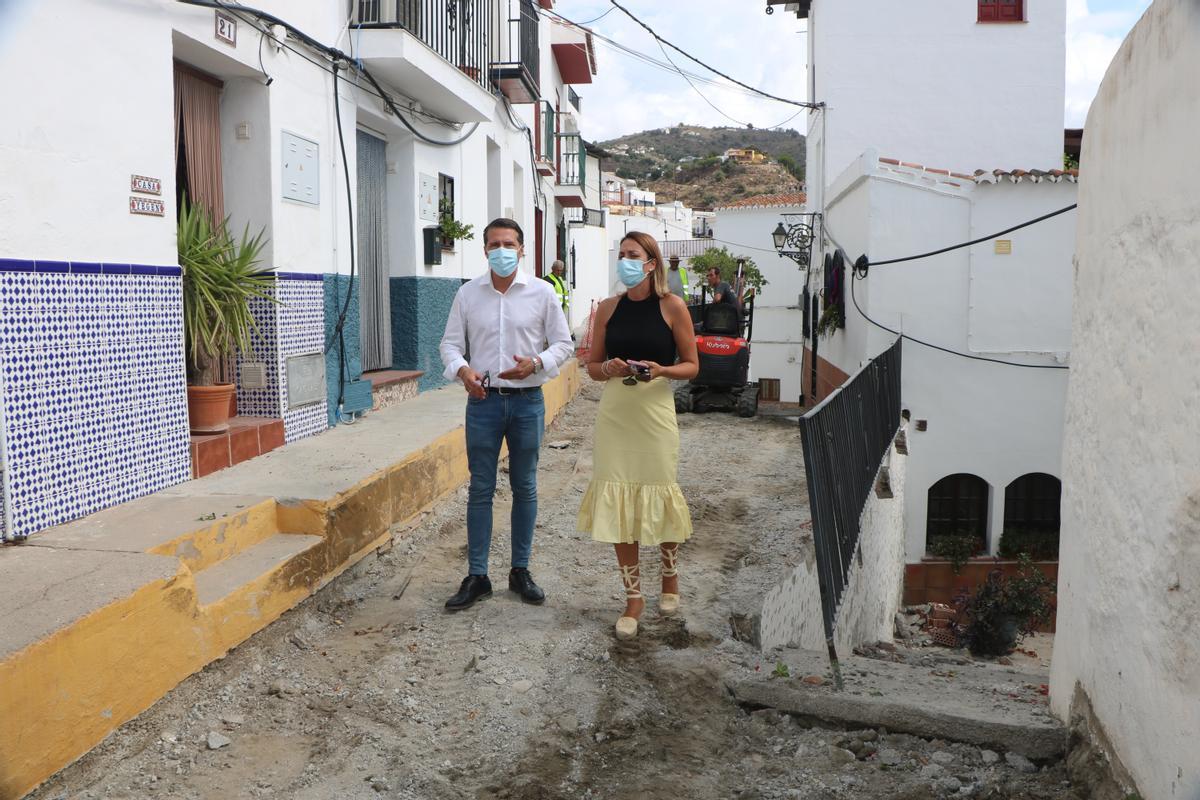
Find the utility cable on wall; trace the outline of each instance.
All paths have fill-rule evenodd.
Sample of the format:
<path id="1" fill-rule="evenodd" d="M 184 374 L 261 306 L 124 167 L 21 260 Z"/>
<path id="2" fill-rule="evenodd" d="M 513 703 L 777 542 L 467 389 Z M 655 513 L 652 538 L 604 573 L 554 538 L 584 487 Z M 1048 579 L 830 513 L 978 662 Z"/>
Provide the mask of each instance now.
<path id="1" fill-rule="evenodd" d="M 304 44 L 334 62 L 343 62 L 357 71 L 373 85 L 375 91 L 369 92 L 382 100 L 389 111 L 419 140 L 435 146 L 448 147 L 456 145 L 470 137 L 479 128 L 479 123 L 474 123 L 465 135 L 454 140 L 444 141 L 428 136 L 421 132 L 401 113 L 390 94 L 386 92 L 366 67 L 361 64 L 361 60 L 353 57 L 336 48 L 324 44 L 273 14 L 253 7 L 216 0 L 176 0 L 181 3 L 201 7 L 224 10 L 253 25 L 237 12 L 250 15 L 261 21 L 274 25 L 279 25 Z M 284 41 L 281 45 L 324 69 L 332 69 L 331 65 L 315 63 Z"/>
<path id="2" fill-rule="evenodd" d="M 889 265 L 927 258 L 978 244 L 998 238 L 1004 235 L 1052 218 L 1077 208 L 1077 203 L 1065 207 L 990 235 L 921 254 L 906 257 L 889 259 L 875 262 L 868 261 L 864 263 L 866 267 Z M 861 257 L 855 266 L 857 270 L 862 261 Z"/>
<path id="3" fill-rule="evenodd" d="M 1030 369 L 1070 370 L 1068 365 L 1028 364 L 966 353 L 928 342 L 882 324 L 866 314 L 857 301 L 854 284 L 867 277 L 870 263 L 864 254 L 855 262 L 850 283 L 851 297 L 854 306 L 862 318 L 875 327 L 917 344 L 952 355 L 972 360 Z M 1050 219 L 1076 207 L 1076 203 L 1067 207 L 1019 224 L 987 237 L 929 252 L 921 255 L 884 261 L 874 265 L 898 263 L 924 258 L 969 246 L 993 239 L 1001 235 Z M 829 227 L 826 219 L 822 217 L 822 233 L 839 251 L 847 252 L 838 242 Z"/>
<path id="4" fill-rule="evenodd" d="M 854 286 L 861 279 L 856 273 L 851 280 L 851 297 L 856 309 L 867 322 L 885 331 L 917 344 L 952 355 L 968 359 L 1016 367 L 1035 369 L 1068 370 L 1070 365 L 1028 364 L 981 356 L 954 350 L 922 340 L 886 326 L 878 322 L 869 316 L 862 310 L 857 301 Z"/>

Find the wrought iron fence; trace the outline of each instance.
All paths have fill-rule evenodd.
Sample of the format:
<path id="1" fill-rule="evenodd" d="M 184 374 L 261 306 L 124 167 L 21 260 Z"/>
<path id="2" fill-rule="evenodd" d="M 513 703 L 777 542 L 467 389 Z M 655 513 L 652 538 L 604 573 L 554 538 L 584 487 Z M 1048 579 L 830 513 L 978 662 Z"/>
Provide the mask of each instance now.
<path id="1" fill-rule="evenodd" d="M 678 256 L 682 258 L 693 258 L 702 254 L 715 246 L 712 240 L 707 238 L 698 238 L 694 239 L 670 240 L 661 241 L 661 249 L 664 257 Z"/>
<path id="2" fill-rule="evenodd" d="M 575 133 L 557 135 L 558 149 L 557 169 L 559 185 L 584 186 L 586 178 L 586 158 L 582 136 Z"/>
<path id="3" fill-rule="evenodd" d="M 481 86 L 489 88 L 487 35 L 491 27 L 492 0 L 355 0 L 353 26 L 357 28 L 401 28 L 411 33 Z"/>
<path id="4" fill-rule="evenodd" d="M 601 227 L 605 227 L 605 211 L 601 209 L 595 209 L 580 207 L 576 208 L 563 208 L 564 219 L 570 223 L 587 225 Z"/>
<path id="5" fill-rule="evenodd" d="M 537 104 L 537 122 L 535 134 L 537 155 L 539 160 L 554 161 L 554 156 L 556 125 L 556 113 L 551 103 L 546 100 L 539 100 Z"/>
<path id="6" fill-rule="evenodd" d="M 825 634 L 836 678 L 840 679 L 833 642 L 838 610 L 846 589 L 853 558 L 858 550 L 861 516 L 883 459 L 900 426 L 901 339 L 893 343 L 800 420 Z"/>
<path id="7" fill-rule="evenodd" d="M 508 68 L 524 74 L 535 88 L 540 84 L 539 12 L 535 0 L 499 0 L 499 9 L 495 22 L 491 45 L 491 57 L 493 72 L 497 69 L 503 72 Z"/>

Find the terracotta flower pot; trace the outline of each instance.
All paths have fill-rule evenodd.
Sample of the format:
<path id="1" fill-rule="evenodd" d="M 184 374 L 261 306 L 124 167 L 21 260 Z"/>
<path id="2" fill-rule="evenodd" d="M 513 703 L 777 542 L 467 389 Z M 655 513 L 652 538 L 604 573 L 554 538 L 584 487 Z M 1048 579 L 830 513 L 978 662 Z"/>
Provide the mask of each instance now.
<path id="1" fill-rule="evenodd" d="M 188 386 L 188 408 L 190 429 L 193 434 L 212 434 L 226 432 L 229 427 L 231 397 L 236 393 L 235 384 L 220 384 L 213 386 Z"/>

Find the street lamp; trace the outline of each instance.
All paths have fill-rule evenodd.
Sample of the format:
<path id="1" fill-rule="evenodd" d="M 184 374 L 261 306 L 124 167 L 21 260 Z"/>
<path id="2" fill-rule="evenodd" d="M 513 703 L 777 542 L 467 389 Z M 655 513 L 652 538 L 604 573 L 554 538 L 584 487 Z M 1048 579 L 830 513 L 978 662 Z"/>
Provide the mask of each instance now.
<path id="1" fill-rule="evenodd" d="M 785 214 L 772 233 L 772 239 L 776 250 L 780 256 L 789 258 L 796 262 L 799 268 L 806 269 L 810 266 L 811 248 L 813 237 L 813 224 L 817 215 L 813 214 Z"/>

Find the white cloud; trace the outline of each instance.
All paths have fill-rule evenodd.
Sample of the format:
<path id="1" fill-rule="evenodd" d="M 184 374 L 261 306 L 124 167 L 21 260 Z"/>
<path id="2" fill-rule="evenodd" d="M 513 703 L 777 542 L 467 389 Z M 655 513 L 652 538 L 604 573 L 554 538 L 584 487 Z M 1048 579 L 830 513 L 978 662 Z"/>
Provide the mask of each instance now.
<path id="1" fill-rule="evenodd" d="M 727 0 L 690 0 L 681 14 L 682 4 L 657 0 L 623 0 L 623 4 L 666 38 L 732 76 L 772 94 L 798 100 L 806 100 L 806 49 L 803 31 L 807 23 L 781 11 L 768 17 L 759 2 L 734 4 Z M 708 104 L 677 75 L 648 66 L 597 41 L 599 73 L 594 84 L 577 88 L 584 101 L 584 126 L 589 138 L 601 141 L 628 133 L 685 122 L 709 126 L 736 125 Z M 1122 41 L 1152 0 L 1066 0 L 1065 122 L 1068 127 L 1081 127 L 1101 79 Z M 778 125 L 799 108 L 752 96 L 735 89 L 701 84 L 697 87 L 726 115 L 762 128 Z M 594 25 L 595 30 L 659 61 L 666 60 L 652 37 L 615 9 Z M 591 20 L 613 7 L 605 0 L 562 0 L 555 9 L 571 19 Z M 670 50 L 669 56 L 687 71 L 708 75 L 708 71 Z M 808 120 L 802 112 L 785 126 L 804 131 Z"/>
<path id="2" fill-rule="evenodd" d="M 1107 3 L 1109 10 L 1097 11 L 1091 8 L 1102 4 L 1094 0 L 1067 0 L 1066 77 L 1065 120 L 1067 127 L 1082 127 L 1094 96 L 1107 69 L 1125 36 L 1149 4 L 1150 0 L 1119 0 Z"/>
<path id="3" fill-rule="evenodd" d="M 803 21 L 780 13 L 768 17 L 757 3 L 731 11 L 729 0 L 690 0 L 683 15 L 677 5 L 646 0 L 625 0 L 624 5 L 667 39 L 741 81 L 781 97 L 804 101 L 806 84 Z M 684 123 L 714 126 L 736 124 L 708 105 L 679 75 L 644 64 L 597 41 L 598 71 L 594 84 L 576 87 L 583 100 L 585 130 L 589 138 L 601 141 L 632 132 Z M 748 94 L 739 89 L 697 83 L 697 87 L 715 105 L 732 118 L 762 127 L 777 125 L 801 109 Z M 596 31 L 660 62 L 668 60 L 650 35 L 616 10 L 594 25 Z M 603 0 L 577 0 L 558 3 L 556 10 L 569 18 L 583 20 L 597 16 L 612 6 Z M 705 69 L 668 48 L 668 57 L 686 71 L 713 77 Z M 803 130 L 807 120 L 802 113 L 787 125 Z"/>

